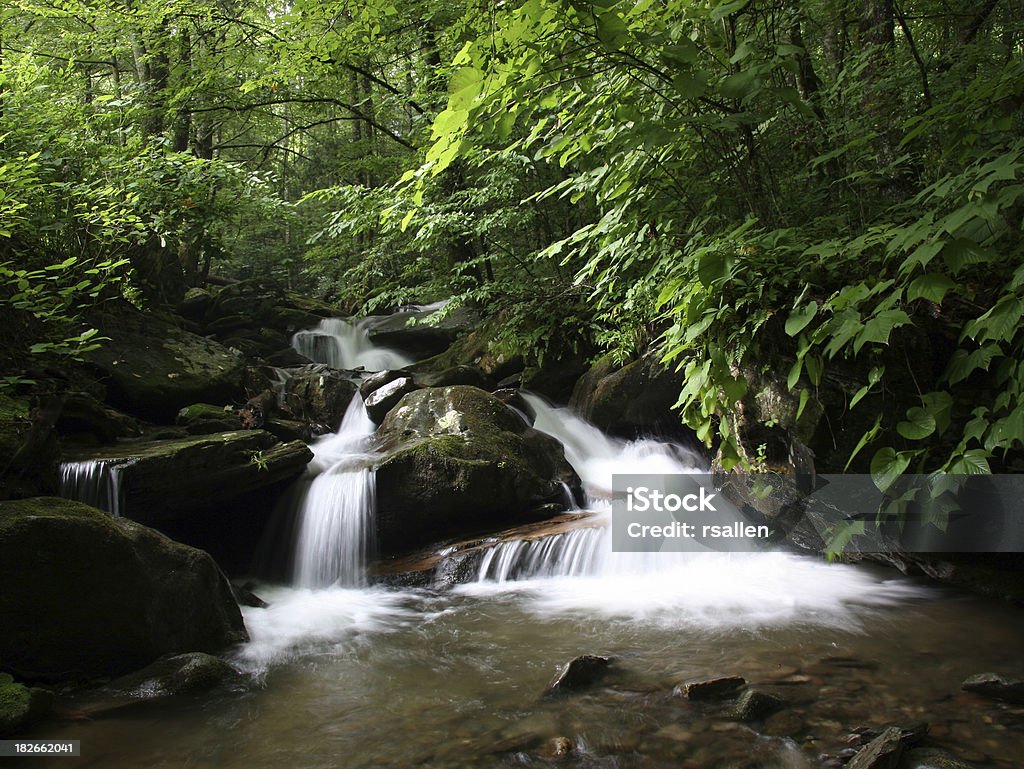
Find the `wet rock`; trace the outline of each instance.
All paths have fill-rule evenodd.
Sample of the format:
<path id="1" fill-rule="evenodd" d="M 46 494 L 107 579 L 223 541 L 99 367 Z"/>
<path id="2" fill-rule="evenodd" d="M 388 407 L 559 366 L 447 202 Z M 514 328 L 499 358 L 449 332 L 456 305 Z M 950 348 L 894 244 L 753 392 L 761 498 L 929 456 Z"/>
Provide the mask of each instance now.
<path id="1" fill-rule="evenodd" d="M 499 400 L 507 406 L 518 412 L 524 417 L 528 424 L 533 425 L 536 415 L 533 409 L 518 389 L 510 388 L 503 388 L 494 391 L 492 394 Z"/>
<path id="2" fill-rule="evenodd" d="M 988 672 L 974 675 L 965 680 L 962 685 L 962 689 L 988 698 L 1000 700 L 1019 705 L 1024 703 L 1024 681 L 1018 680 L 1008 680 L 994 673 Z"/>
<path id="3" fill-rule="evenodd" d="M 288 368 L 304 366 L 314 362 L 298 352 L 292 347 L 288 346 L 262 356 L 269 365 L 280 368 Z"/>
<path id="4" fill-rule="evenodd" d="M 359 391 L 364 400 L 370 396 L 377 389 L 393 381 L 411 375 L 406 370 L 399 369 L 376 372 L 368 375 L 361 380 L 359 387 Z"/>
<path id="5" fill-rule="evenodd" d="M 189 288 L 177 308 L 178 314 L 191 321 L 202 322 L 214 302 L 214 295 L 208 290 L 197 287 Z"/>
<path id="6" fill-rule="evenodd" d="M 592 686 L 605 676 L 612 661 L 612 657 L 593 655 L 582 655 L 575 658 L 566 664 L 545 692 L 545 696 L 554 696 L 578 691 Z"/>
<path id="7" fill-rule="evenodd" d="M 899 764 L 899 769 L 972 769 L 972 765 L 939 748 L 927 747 L 910 749 L 903 756 Z"/>
<path id="8" fill-rule="evenodd" d="M 241 396 L 244 365 L 242 357 L 214 341 L 183 330 L 172 323 L 150 314 L 144 314 L 125 302 L 108 304 L 108 310 L 91 320 L 109 340 L 85 357 L 101 373 L 108 389 L 108 399 L 111 404 L 132 414 L 157 421 L 172 420 L 181 407 L 198 402 L 231 402 Z"/>
<path id="9" fill-rule="evenodd" d="M 283 442 L 302 441 L 309 441 L 312 436 L 309 426 L 305 423 L 300 421 L 274 418 L 264 420 L 263 429 L 270 433 Z"/>
<path id="10" fill-rule="evenodd" d="M 565 459 L 560 442 L 525 425 L 521 419 L 490 394 L 476 388 L 461 386 L 418 390 L 408 394 L 385 417 L 375 437 L 383 454 L 377 468 L 377 486 L 379 547 L 384 555 L 406 552 L 446 539 L 491 531 L 539 519 L 538 509 L 547 503 L 555 503 L 565 510 L 567 486 L 578 497 L 581 482 Z"/>
<path id="11" fill-rule="evenodd" d="M 53 695 L 47 690 L 23 685 L 14 681 L 13 677 L 5 673 L 0 673 L 0 737 L 17 734 L 46 716 L 52 707 Z"/>
<path id="12" fill-rule="evenodd" d="M 225 661 L 215 656 L 199 652 L 166 656 L 137 671 L 113 680 L 102 688 L 105 694 L 145 699 L 151 699 L 206 691 L 240 679 L 240 673 Z"/>
<path id="13" fill-rule="evenodd" d="M 285 384 L 284 406 L 296 418 L 312 422 L 326 424 L 333 430 L 337 429 L 353 397 L 357 391 L 357 386 L 346 373 L 322 364 L 315 364 L 297 369 L 290 370 L 291 375 Z"/>
<path id="14" fill-rule="evenodd" d="M 724 676 L 704 680 L 685 682 L 675 687 L 673 692 L 674 696 L 681 696 L 693 701 L 698 701 L 729 698 L 736 695 L 738 691 L 746 685 L 746 680 L 739 676 Z"/>
<path id="15" fill-rule="evenodd" d="M 232 585 L 232 589 L 237 602 L 240 606 L 244 606 L 252 608 L 268 608 L 269 604 L 257 596 L 252 590 L 252 584 L 248 583 L 245 585 Z"/>
<path id="16" fill-rule="evenodd" d="M 782 699 L 769 693 L 753 689 L 748 689 L 742 693 L 732 709 L 732 717 L 741 722 L 760 721 L 785 707 L 787 703 Z"/>
<path id="17" fill-rule="evenodd" d="M 391 409 L 408 393 L 415 391 L 418 387 L 410 377 L 401 377 L 379 387 L 372 392 L 365 400 L 365 407 L 371 419 L 376 423 L 380 423 Z"/>
<path id="18" fill-rule="evenodd" d="M 214 652 L 247 638 L 243 621 L 227 580 L 209 554 L 175 542 L 153 530 L 124 518 L 117 518 L 76 502 L 51 497 L 0 503 L 0 628 L 0 658 L 5 669 L 22 678 L 36 680 L 74 679 L 121 674 L 141 667 L 166 654 L 196 651 Z"/>

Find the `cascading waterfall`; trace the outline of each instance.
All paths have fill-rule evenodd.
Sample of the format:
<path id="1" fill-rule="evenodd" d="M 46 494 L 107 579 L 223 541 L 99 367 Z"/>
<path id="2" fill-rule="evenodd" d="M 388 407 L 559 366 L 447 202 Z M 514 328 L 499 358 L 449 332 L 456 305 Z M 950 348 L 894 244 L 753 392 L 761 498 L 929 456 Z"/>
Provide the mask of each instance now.
<path id="1" fill-rule="evenodd" d="M 123 506 L 122 469 L 132 462 L 126 459 L 122 460 L 99 459 L 62 463 L 60 467 L 60 481 L 59 492 L 62 497 L 78 501 L 106 511 L 120 517 Z"/>
<path id="2" fill-rule="evenodd" d="M 375 477 L 372 468 L 373 454 L 368 451 L 368 440 L 375 428 L 357 394 L 348 408 L 337 433 L 325 436 L 311 446 L 314 456 L 306 471 L 314 476 L 302 500 L 298 517 L 298 533 L 296 541 L 294 579 L 296 585 L 309 588 L 319 588 L 331 585 L 358 586 L 363 584 L 369 544 L 372 540 L 375 505 Z"/>
<path id="3" fill-rule="evenodd" d="M 401 368 L 413 362 L 411 357 L 397 351 L 376 346 L 370 341 L 367 330 L 359 321 L 353 324 L 341 319 L 332 318 L 322 320 L 316 328 L 297 332 L 292 339 L 292 347 L 300 354 L 315 362 L 341 369 L 354 369 L 362 367 L 369 371 L 377 371 Z"/>

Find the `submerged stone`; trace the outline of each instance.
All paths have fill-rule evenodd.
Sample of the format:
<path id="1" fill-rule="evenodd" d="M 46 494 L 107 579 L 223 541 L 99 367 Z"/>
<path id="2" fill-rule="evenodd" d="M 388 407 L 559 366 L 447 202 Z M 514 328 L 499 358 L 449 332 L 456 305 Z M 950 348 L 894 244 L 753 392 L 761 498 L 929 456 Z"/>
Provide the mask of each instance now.
<path id="1" fill-rule="evenodd" d="M 724 676 L 709 679 L 687 682 L 678 685 L 673 692 L 675 696 L 682 696 L 692 701 L 721 699 L 733 696 L 747 683 L 743 677 L 737 676 Z"/>
<path id="2" fill-rule="evenodd" d="M 965 680 L 962 685 L 962 689 L 986 697 L 1016 704 L 1024 704 L 1024 681 L 1006 679 L 994 673 L 988 672 L 974 675 Z"/>

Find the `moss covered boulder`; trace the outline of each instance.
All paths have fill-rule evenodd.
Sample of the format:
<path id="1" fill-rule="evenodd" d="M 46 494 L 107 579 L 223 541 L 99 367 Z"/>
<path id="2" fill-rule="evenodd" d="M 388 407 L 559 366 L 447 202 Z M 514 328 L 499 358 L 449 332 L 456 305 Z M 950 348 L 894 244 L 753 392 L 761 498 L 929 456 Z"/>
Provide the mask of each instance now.
<path id="1" fill-rule="evenodd" d="M 183 407 L 176 415 L 175 422 L 178 426 L 184 427 L 191 435 L 201 435 L 238 430 L 241 424 L 237 411 L 232 406 L 217 406 L 212 404 L 198 403 Z"/>
<path id="2" fill-rule="evenodd" d="M 0 667 L 24 680 L 80 679 L 121 674 L 135 670 L 165 655 L 195 651 L 215 652 L 247 638 L 242 618 L 226 578 L 208 553 L 180 544 L 134 521 L 114 517 L 83 504 L 58 498 L 36 498 L 0 503 L 0 627 Z"/>
<path id="3" fill-rule="evenodd" d="M 285 385 L 284 406 L 294 416 L 299 419 L 324 425 L 332 431 L 337 429 L 353 397 L 358 390 L 358 386 L 346 372 L 321 364 L 310 365 L 288 370 L 290 375 Z"/>
<path id="4" fill-rule="evenodd" d="M 120 303 L 92 320 L 108 340 L 89 356 L 89 361 L 98 370 L 108 389 L 108 399 L 111 404 L 133 414 L 157 421 L 172 421 L 180 408 L 199 402 L 225 403 L 242 400 L 244 367 L 242 356 L 214 341 L 186 331 L 167 320 L 140 312 L 126 303 Z"/>
<path id="5" fill-rule="evenodd" d="M 569 507 L 572 496 L 579 497 L 580 481 L 566 460 L 560 442 L 527 426 L 523 420 L 492 395 L 472 386 L 421 389 L 408 394 L 388 413 L 376 435 L 384 455 L 377 468 L 378 531 L 381 550 L 386 554 L 408 551 L 447 538 L 500 529 L 508 525 L 548 517 Z"/>

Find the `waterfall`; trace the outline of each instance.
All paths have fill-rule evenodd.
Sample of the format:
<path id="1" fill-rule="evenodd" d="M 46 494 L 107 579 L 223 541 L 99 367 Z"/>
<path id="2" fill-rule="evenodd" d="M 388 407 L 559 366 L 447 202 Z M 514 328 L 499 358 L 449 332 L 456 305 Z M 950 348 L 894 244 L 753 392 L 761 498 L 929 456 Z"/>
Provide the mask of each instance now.
<path id="1" fill-rule="evenodd" d="M 704 458 L 681 445 L 643 438 L 631 441 L 612 438 L 568 409 L 555 407 L 536 395 L 523 393 L 535 415 L 534 427 L 558 439 L 564 446 L 566 458 L 582 480 L 587 499 L 586 507 L 605 525 L 579 527 L 566 532 L 530 540 L 507 541 L 492 547 L 483 554 L 477 573 L 477 581 L 505 582 L 541 577 L 617 576 L 622 577 L 656 574 L 680 565 L 688 560 L 690 553 L 634 552 L 613 552 L 611 544 L 611 532 L 608 523 L 613 474 L 691 474 L 708 472 Z"/>
<path id="2" fill-rule="evenodd" d="M 120 517 L 123 506 L 122 469 L 133 462 L 129 459 L 96 459 L 61 463 L 60 468 L 60 479 L 59 492 L 61 497 L 78 501 L 106 511 Z"/>
<path id="3" fill-rule="evenodd" d="M 412 358 L 397 351 L 375 346 L 370 340 L 366 328 L 359 322 L 353 324 L 341 319 L 322 319 L 316 328 L 297 332 L 292 339 L 292 347 L 300 354 L 315 362 L 341 369 L 354 369 L 362 367 L 369 371 L 377 371 L 401 368 L 413 362 Z"/>
<path id="4" fill-rule="evenodd" d="M 357 393 L 349 406 L 337 433 L 325 436 L 311 446 L 314 456 L 306 471 L 313 476 L 299 508 L 294 567 L 294 583 L 301 587 L 318 588 L 336 584 L 347 586 L 362 586 L 369 546 L 373 538 L 373 515 L 375 511 L 375 477 L 371 466 L 374 456 L 368 450 L 368 439 L 375 429 Z"/>

